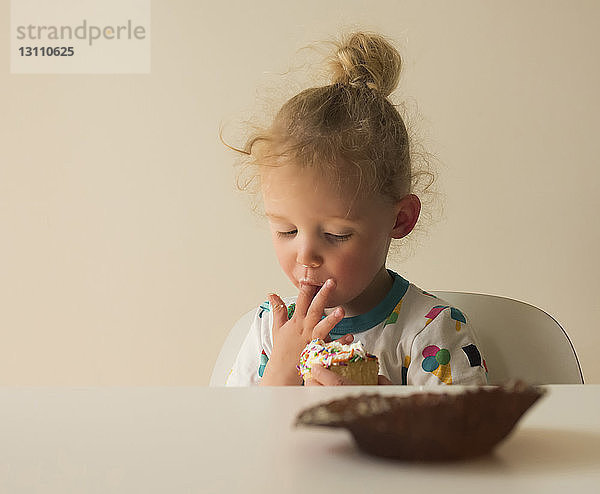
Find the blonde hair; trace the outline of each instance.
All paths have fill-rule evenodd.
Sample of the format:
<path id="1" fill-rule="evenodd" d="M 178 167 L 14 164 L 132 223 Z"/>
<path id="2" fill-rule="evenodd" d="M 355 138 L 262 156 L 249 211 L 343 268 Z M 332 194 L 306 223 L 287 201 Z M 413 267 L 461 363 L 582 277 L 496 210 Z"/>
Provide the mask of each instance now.
<path id="1" fill-rule="evenodd" d="M 315 168 L 331 183 L 342 185 L 350 180 L 356 187 L 356 195 L 380 194 L 394 202 L 413 192 L 413 185 L 425 176 L 425 191 L 433 182 L 433 174 L 428 171 L 415 171 L 412 166 L 410 143 L 406 126 L 398 111 L 388 98 L 398 85 L 402 64 L 401 56 L 388 40 L 378 34 L 366 32 L 354 32 L 333 43 L 335 52 L 327 59 L 330 76 L 330 84 L 303 90 L 283 104 L 269 125 L 257 128 L 247 139 L 242 149 L 226 145 L 242 155 L 243 172 L 250 172 L 243 178 L 239 173 L 237 183 L 240 190 L 248 190 L 260 173 L 261 167 L 291 164 L 304 168 Z"/>

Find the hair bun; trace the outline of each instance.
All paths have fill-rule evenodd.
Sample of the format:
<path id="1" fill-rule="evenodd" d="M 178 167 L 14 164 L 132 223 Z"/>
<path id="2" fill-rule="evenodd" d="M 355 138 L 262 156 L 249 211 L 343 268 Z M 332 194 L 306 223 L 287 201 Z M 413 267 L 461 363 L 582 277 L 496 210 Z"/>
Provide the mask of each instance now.
<path id="1" fill-rule="evenodd" d="M 401 67 L 401 58 L 398 52 L 385 38 L 378 34 L 363 32 L 357 32 L 349 35 L 340 42 L 335 42 L 337 49 L 330 62 L 330 67 L 332 71 L 332 82 L 346 84 L 363 84 L 370 88 L 378 91 L 386 96 L 392 93 L 398 85 Z"/>

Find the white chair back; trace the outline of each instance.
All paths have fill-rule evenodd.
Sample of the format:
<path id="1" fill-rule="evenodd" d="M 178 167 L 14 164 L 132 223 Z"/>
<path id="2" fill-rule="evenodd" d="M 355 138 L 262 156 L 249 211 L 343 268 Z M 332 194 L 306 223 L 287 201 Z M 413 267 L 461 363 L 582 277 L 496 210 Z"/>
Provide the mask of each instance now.
<path id="1" fill-rule="evenodd" d="M 499 296 L 463 292 L 435 291 L 431 292 L 448 303 L 464 311 L 477 333 L 489 369 L 488 378 L 490 384 L 502 384 L 511 379 L 519 378 L 531 384 L 583 384 L 583 376 L 577 355 L 570 339 L 565 331 L 553 317 L 537 307 L 515 300 Z"/>
<path id="2" fill-rule="evenodd" d="M 210 387 L 220 386 L 224 386 L 240 349 L 245 338 L 248 333 L 251 323 L 258 308 L 254 308 L 239 319 L 230 331 L 225 341 L 222 346 L 213 369 L 209 383 Z"/>

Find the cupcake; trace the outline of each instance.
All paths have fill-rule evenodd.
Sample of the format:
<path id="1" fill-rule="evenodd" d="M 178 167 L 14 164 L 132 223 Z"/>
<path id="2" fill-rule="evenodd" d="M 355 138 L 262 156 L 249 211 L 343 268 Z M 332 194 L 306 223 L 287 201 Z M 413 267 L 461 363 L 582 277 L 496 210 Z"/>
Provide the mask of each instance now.
<path id="1" fill-rule="evenodd" d="M 362 343 L 358 341 L 345 346 L 337 341 L 326 343 L 320 339 L 314 339 L 302 351 L 298 368 L 299 373 L 305 381 L 311 378 L 311 370 L 314 365 L 320 365 L 358 385 L 376 385 L 378 381 L 379 364 L 377 357 L 366 352 Z"/>

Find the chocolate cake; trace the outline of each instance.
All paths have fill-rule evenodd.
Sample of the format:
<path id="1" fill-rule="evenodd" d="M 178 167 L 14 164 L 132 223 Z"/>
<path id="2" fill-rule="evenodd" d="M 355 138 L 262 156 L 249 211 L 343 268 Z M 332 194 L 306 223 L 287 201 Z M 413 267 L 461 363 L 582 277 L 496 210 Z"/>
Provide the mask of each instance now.
<path id="1" fill-rule="evenodd" d="M 459 392 L 422 392 L 401 396 L 388 396 L 377 394 L 367 394 L 344 398 L 317 405 L 303 411 L 297 416 L 296 425 L 305 426 L 320 426 L 349 429 L 359 448 L 368 454 L 409 461 L 443 461 L 467 459 L 488 453 L 509 434 L 522 415 L 544 394 L 545 390 L 520 383 L 504 387 L 485 387 Z"/>

